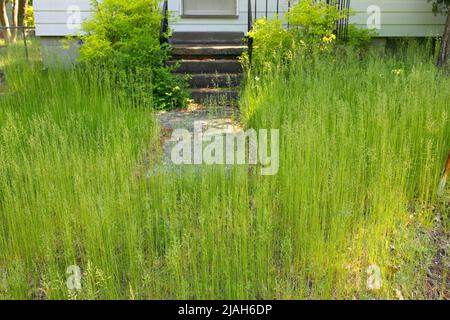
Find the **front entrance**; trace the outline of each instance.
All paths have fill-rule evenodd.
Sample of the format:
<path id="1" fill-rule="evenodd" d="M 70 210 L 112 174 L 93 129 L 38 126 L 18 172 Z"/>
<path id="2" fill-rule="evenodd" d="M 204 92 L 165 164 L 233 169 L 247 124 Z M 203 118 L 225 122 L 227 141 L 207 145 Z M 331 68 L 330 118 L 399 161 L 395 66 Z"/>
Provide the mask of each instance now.
<path id="1" fill-rule="evenodd" d="M 237 17 L 237 0 L 182 0 L 183 10 L 183 16 L 190 17 Z"/>

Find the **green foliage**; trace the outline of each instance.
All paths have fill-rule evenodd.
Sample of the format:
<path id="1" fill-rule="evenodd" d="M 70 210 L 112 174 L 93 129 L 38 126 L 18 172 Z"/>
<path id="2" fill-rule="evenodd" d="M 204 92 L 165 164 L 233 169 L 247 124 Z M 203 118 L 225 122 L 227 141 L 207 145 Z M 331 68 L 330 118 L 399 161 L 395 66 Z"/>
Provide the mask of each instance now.
<path id="1" fill-rule="evenodd" d="M 280 171 L 276 177 L 262 177 L 254 166 L 206 166 L 169 170 L 156 161 L 160 152 L 159 133 L 151 111 L 119 89 L 108 71 L 94 67 L 42 72 L 42 66 L 27 62 L 24 56 L 15 52 L 6 60 L 0 55 L 0 64 L 6 66 L 9 92 L 0 96 L 0 299 L 378 299 L 413 299 L 446 297 L 446 287 L 433 284 L 444 278 L 448 261 L 441 254 L 445 239 L 438 251 L 426 238 L 437 236 L 429 231 L 435 222 L 449 220 L 436 195 L 442 168 L 449 148 L 450 130 L 448 109 L 450 78 L 436 70 L 428 49 L 418 46 L 399 55 L 380 57 L 371 54 L 363 61 L 352 55 L 335 56 L 327 55 L 310 67 L 298 56 L 293 56 L 291 63 L 249 84 L 241 98 L 242 118 L 249 127 L 280 129 Z M 82 271 L 81 290 L 68 290 L 66 268 L 77 264 Z M 374 264 L 380 267 L 383 280 L 380 290 L 369 290 L 367 269 Z M 427 271 L 443 269 L 443 276 L 427 278 Z"/>
<path id="2" fill-rule="evenodd" d="M 314 65 L 306 64 L 300 55 L 294 57 L 288 66 L 280 66 L 257 80 L 249 79 L 241 100 L 241 111 L 247 128 L 279 128 L 282 152 L 280 170 L 276 180 L 263 182 L 258 188 L 273 191 L 275 213 L 265 216 L 281 223 L 273 222 L 274 234 L 273 243 L 280 241 L 280 266 L 287 265 L 291 267 L 280 278 L 291 284 L 297 278 L 299 283 L 312 282 L 305 290 L 307 296 L 327 292 L 329 298 L 335 299 L 344 292 L 359 299 L 384 298 L 429 298 L 430 288 L 424 285 L 435 248 L 424 239 L 439 214 L 448 215 L 447 198 L 440 200 L 437 194 L 440 174 L 450 146 L 450 127 L 448 107 L 450 79 L 436 70 L 428 48 L 422 45 L 410 46 L 391 56 L 368 55 L 366 59 L 360 61 L 358 53 L 337 51 L 335 55 L 324 55 Z M 381 269 L 383 284 L 379 291 L 367 290 L 365 272 L 370 264 L 377 264 Z M 445 297 L 447 290 L 444 285 L 435 285 L 433 298 Z M 301 297 L 296 287 L 280 290 L 284 296 Z M 336 287 L 329 282 L 331 274 L 335 275 Z M 303 272 L 309 275 L 297 276 Z M 259 208 L 254 200 L 252 205 Z M 436 270 L 445 265 L 445 261 Z"/>
<path id="3" fill-rule="evenodd" d="M 432 2 L 433 6 L 433 12 L 437 13 L 439 12 L 446 13 L 448 12 L 448 8 L 450 5 L 450 0 L 428 0 L 428 2 Z"/>
<path id="4" fill-rule="evenodd" d="M 350 24 L 348 28 L 348 38 L 347 36 L 346 42 L 348 45 L 361 51 L 363 51 L 367 50 L 372 40 L 377 34 L 375 30 L 373 29 L 365 29 L 359 28 L 354 24 Z"/>
<path id="5" fill-rule="evenodd" d="M 290 26 L 288 30 L 280 19 L 277 18 L 269 20 L 264 18 L 255 22 L 253 30 L 249 35 L 253 39 L 255 49 L 253 53 L 253 58 L 255 69 L 266 71 L 271 69 L 274 65 L 285 63 L 292 59 L 293 52 L 302 52 L 305 59 L 315 58 L 320 54 L 326 53 L 331 51 L 337 41 L 334 31 L 338 20 L 350 12 L 340 11 L 336 5 L 330 5 L 323 1 L 305 0 L 292 7 L 288 13 L 284 23 Z M 370 40 L 373 35 L 372 31 L 357 30 L 357 28 L 350 26 L 349 39 L 348 43 L 353 47 L 363 48 L 367 46 Z"/>
<path id="6" fill-rule="evenodd" d="M 186 105 L 188 96 L 185 80 L 171 75 L 165 64 L 168 57 L 170 48 L 166 45 L 160 45 L 159 40 L 160 23 L 162 17 L 157 0 L 105 0 L 100 2 L 94 1 L 93 5 L 95 12 L 92 19 L 84 23 L 83 30 L 87 33 L 82 37 L 85 42 L 80 51 L 80 61 L 88 63 L 100 64 L 119 73 L 123 72 L 133 75 L 135 79 L 134 84 L 138 84 L 140 79 L 142 80 L 139 86 L 143 91 L 143 95 L 153 95 L 157 103 L 154 107 L 163 108 Z M 174 90 L 177 86 L 180 89 Z"/>
<path id="7" fill-rule="evenodd" d="M 303 0 L 299 4 L 292 7 L 287 16 L 288 21 L 292 26 L 293 32 L 297 34 L 297 36 L 307 43 L 316 45 L 322 42 L 323 38 L 332 35 L 336 25 L 336 21 L 343 15 L 335 5 L 330 5 L 323 1 L 307 0 Z"/>
<path id="8" fill-rule="evenodd" d="M 27 27 L 34 28 L 35 26 L 34 10 L 32 6 L 30 4 L 26 9 L 25 22 L 25 26 Z"/>
<path id="9" fill-rule="evenodd" d="M 138 0 L 134 1 L 118 0 L 106 0 L 94 5 L 95 13 L 92 19 L 84 23 L 83 30 L 89 34 L 84 37 L 85 43 L 81 51 L 81 58 L 84 60 L 96 60 L 111 59 L 119 65 L 123 65 L 132 68 L 139 66 L 158 67 L 165 58 L 167 54 L 167 48 L 162 48 L 159 44 L 159 25 L 162 17 L 157 6 L 157 0 Z"/>
<path id="10" fill-rule="evenodd" d="M 253 38 L 255 47 L 254 48 L 253 60 L 254 64 L 264 69 L 269 68 L 275 61 L 282 63 L 288 56 L 294 45 L 294 39 L 293 34 L 287 31 L 280 19 L 269 19 L 263 18 L 255 22 L 253 29 L 249 34 L 249 37 Z"/>
<path id="11" fill-rule="evenodd" d="M 189 101 L 190 95 L 187 89 L 187 77 L 183 77 L 179 75 L 172 73 L 169 68 L 159 68 L 153 71 L 154 78 L 153 85 L 153 93 L 154 91 L 153 103 L 160 109 L 166 109 L 170 108 L 174 106 L 182 107 L 186 105 Z"/>

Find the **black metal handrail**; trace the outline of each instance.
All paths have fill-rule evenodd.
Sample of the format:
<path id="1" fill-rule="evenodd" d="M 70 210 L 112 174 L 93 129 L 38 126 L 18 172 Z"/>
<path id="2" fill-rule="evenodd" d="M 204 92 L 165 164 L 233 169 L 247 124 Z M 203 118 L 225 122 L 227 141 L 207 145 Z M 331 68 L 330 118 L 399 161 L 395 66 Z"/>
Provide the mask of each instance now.
<path id="1" fill-rule="evenodd" d="M 339 11 L 340 13 L 344 12 L 344 15 L 340 17 L 336 23 L 336 27 L 335 34 L 339 39 L 346 40 L 348 36 L 348 32 L 350 13 L 350 1 L 352 0 L 327 0 L 327 4 L 331 5 L 335 5 Z"/>
<path id="2" fill-rule="evenodd" d="M 258 18 L 257 14 L 258 12 L 258 1 L 256 0 L 254 0 L 254 19 L 257 20 Z M 265 0 L 265 17 L 268 18 L 269 10 L 269 0 Z M 277 17 L 279 15 L 280 5 L 280 0 L 277 0 L 276 3 L 276 13 Z M 252 9 L 251 0 L 249 2 L 249 7 L 248 11 L 250 15 L 252 13 Z M 288 1 L 289 5 L 289 8 L 291 5 L 291 1 Z"/>
<path id="3" fill-rule="evenodd" d="M 168 4 L 168 0 L 165 0 L 163 5 L 162 12 L 162 16 L 160 32 L 159 36 L 160 44 L 163 44 L 168 42 L 168 38 L 167 35 L 169 28 L 169 19 Z"/>
<path id="4" fill-rule="evenodd" d="M 290 11 L 291 7 L 291 1 L 288 1 L 288 13 Z M 290 22 L 288 18 L 287 28 L 289 31 L 290 27 Z"/>
<path id="5" fill-rule="evenodd" d="M 252 1 L 250 0 L 248 0 L 248 31 L 247 38 L 248 52 L 249 62 L 251 66 L 252 61 L 253 47 L 253 39 L 250 35 L 251 30 L 252 32 L 253 26 L 252 7 Z M 256 2 L 258 0 L 255 0 L 255 4 Z"/>
<path id="6" fill-rule="evenodd" d="M 343 20 L 344 27 L 343 32 L 343 38 L 346 40 L 348 37 L 349 26 L 350 16 L 350 8 L 351 0 L 345 0 L 345 9 L 346 11 L 345 16 Z"/>
<path id="7" fill-rule="evenodd" d="M 254 0 L 254 17 L 253 14 L 252 0 L 248 0 L 248 32 L 249 34 L 253 29 L 253 24 L 254 20 L 257 20 L 258 6 L 257 7 L 258 1 Z M 247 38 L 248 52 L 249 59 L 250 65 L 252 61 L 253 47 L 253 38 L 251 38 L 248 33 Z M 268 18 L 269 0 L 265 0 L 265 17 Z M 276 15 L 278 19 L 280 7 L 280 2 L 281 1 L 277 0 L 276 5 Z M 288 1 L 289 5 L 289 9 L 291 5 L 291 1 Z"/>

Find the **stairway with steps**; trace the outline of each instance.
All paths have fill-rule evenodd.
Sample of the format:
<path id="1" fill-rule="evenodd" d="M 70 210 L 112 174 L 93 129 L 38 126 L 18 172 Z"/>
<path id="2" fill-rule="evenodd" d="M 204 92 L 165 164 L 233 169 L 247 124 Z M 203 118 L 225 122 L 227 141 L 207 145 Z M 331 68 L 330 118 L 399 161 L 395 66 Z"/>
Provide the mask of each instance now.
<path id="1" fill-rule="evenodd" d="M 239 32 L 174 32 L 170 40 L 173 49 L 172 54 L 172 60 L 168 62 L 168 66 L 180 65 L 173 71 L 182 74 L 188 74 L 191 78 L 189 82 L 190 88 L 194 101 L 201 104 L 211 102 L 218 102 L 222 104 L 234 105 L 239 95 L 239 88 L 242 78 L 242 66 L 238 58 L 242 54 L 245 49 L 243 42 L 244 34 Z"/>

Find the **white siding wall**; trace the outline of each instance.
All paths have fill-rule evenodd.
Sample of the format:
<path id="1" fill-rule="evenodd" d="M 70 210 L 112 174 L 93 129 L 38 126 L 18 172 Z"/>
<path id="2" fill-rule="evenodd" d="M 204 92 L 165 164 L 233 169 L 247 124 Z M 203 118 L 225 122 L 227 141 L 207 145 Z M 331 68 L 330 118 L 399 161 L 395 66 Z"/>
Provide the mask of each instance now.
<path id="1" fill-rule="evenodd" d="M 239 31 L 246 32 L 248 28 L 248 0 L 237 0 L 238 18 L 209 19 L 189 18 L 179 18 L 182 14 L 182 0 L 169 0 L 169 9 L 172 13 L 171 26 L 174 31 Z M 252 0 L 252 14 L 254 18 L 255 2 L 257 3 L 257 18 L 261 18 L 265 16 L 266 8 L 266 1 L 264 0 Z M 268 17 L 275 17 L 277 0 L 268 0 Z M 280 17 L 283 17 L 283 12 L 287 11 L 288 5 L 288 0 L 280 0 Z"/>
<path id="2" fill-rule="evenodd" d="M 35 12 L 36 32 L 36 36 L 65 36 L 80 34 L 81 21 L 90 16 L 90 0 L 34 0 L 33 3 Z M 77 9 L 81 11 L 78 14 Z"/>
<path id="3" fill-rule="evenodd" d="M 381 29 L 377 31 L 380 36 L 425 36 L 442 34 L 445 17 L 441 16 L 435 16 L 431 11 L 431 4 L 426 0 L 351 0 L 352 8 L 356 14 L 350 21 L 356 23 L 361 27 L 366 27 L 370 14 L 366 10 L 372 5 L 377 5 L 381 10 Z M 36 32 L 38 36 L 65 36 L 79 33 L 79 22 L 89 16 L 90 0 L 34 0 L 34 4 L 36 16 Z M 171 28 L 176 31 L 247 31 L 248 0 L 238 0 L 238 18 L 217 19 L 181 18 L 182 11 L 181 0 L 169 0 L 169 9 L 172 13 Z M 257 1 L 258 17 L 265 16 L 265 0 L 251 0 L 254 8 L 255 1 Z M 276 10 L 276 0 L 269 0 L 268 17 L 274 17 Z M 287 7 L 287 0 L 280 0 L 280 10 L 285 11 Z M 81 14 L 74 13 L 75 8 L 81 9 Z"/>
<path id="4" fill-rule="evenodd" d="M 367 11 L 370 6 L 375 5 L 381 9 L 381 29 L 377 31 L 380 36 L 387 37 L 391 36 L 396 37 L 404 37 L 411 36 L 415 37 L 430 36 L 442 36 L 445 22 L 445 17 L 441 15 L 436 15 L 432 13 L 432 4 L 426 0 L 351 0 L 351 6 L 356 15 L 351 18 L 351 22 L 355 23 L 364 29 L 367 25 L 367 21 L 370 15 Z"/>

